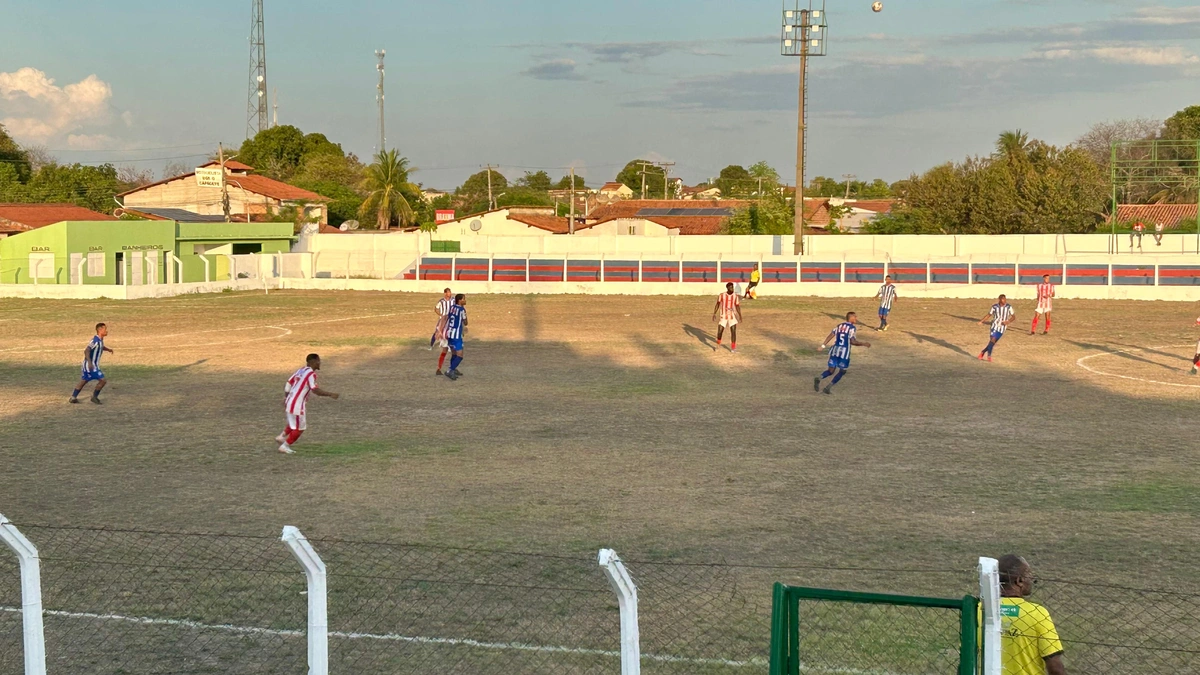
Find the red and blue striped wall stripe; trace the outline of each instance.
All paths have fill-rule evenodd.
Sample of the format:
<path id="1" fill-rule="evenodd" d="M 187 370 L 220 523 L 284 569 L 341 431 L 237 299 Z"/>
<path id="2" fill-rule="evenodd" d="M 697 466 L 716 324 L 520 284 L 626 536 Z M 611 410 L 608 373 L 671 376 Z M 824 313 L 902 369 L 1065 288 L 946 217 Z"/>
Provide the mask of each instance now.
<path id="1" fill-rule="evenodd" d="M 722 262 L 721 267 L 721 282 L 748 282 L 751 274 L 757 268 L 757 264 L 753 263 L 737 262 Z"/>
<path id="2" fill-rule="evenodd" d="M 1067 284 L 1072 285 L 1108 285 L 1108 265 L 1067 265 Z"/>
<path id="3" fill-rule="evenodd" d="M 683 281 L 688 282 L 702 282 L 709 283 L 717 281 L 717 266 L 716 262 L 683 262 Z"/>
<path id="4" fill-rule="evenodd" d="M 531 260 L 529 262 L 529 271 L 530 281 L 545 282 L 561 282 L 564 277 L 564 265 L 562 260 Z"/>
<path id="5" fill-rule="evenodd" d="M 930 283 L 949 283 L 964 284 L 968 282 L 968 265 L 959 263 L 948 263 L 929 267 Z"/>
<path id="6" fill-rule="evenodd" d="M 815 262 L 807 264 L 801 264 L 800 269 L 802 282 L 840 282 L 841 278 L 841 263 L 825 263 Z"/>
<path id="7" fill-rule="evenodd" d="M 927 283 L 927 266 L 922 264 L 894 263 L 889 266 L 889 273 L 895 283 Z"/>
<path id="8" fill-rule="evenodd" d="M 1168 266 L 1164 265 L 1159 267 L 1159 285 L 1200 285 L 1200 266 Z"/>
<path id="9" fill-rule="evenodd" d="M 991 265 L 975 264 L 972 269 L 973 281 L 977 284 L 1013 284 L 1016 277 L 1016 269 L 1015 265 L 1009 264 L 997 264 Z"/>
<path id="10" fill-rule="evenodd" d="M 653 261 L 653 262 L 642 262 L 642 281 L 671 282 L 679 281 L 679 264 L 669 262 Z"/>
<path id="11" fill-rule="evenodd" d="M 1153 286 L 1155 283 L 1155 272 L 1153 266 L 1137 265 L 1113 265 L 1112 270 L 1112 285 L 1140 285 Z"/>
<path id="12" fill-rule="evenodd" d="M 1022 284 L 1034 284 L 1041 283 L 1043 275 L 1049 274 L 1051 283 L 1058 284 L 1062 284 L 1062 266 L 1045 267 L 1029 266 L 1022 265 L 1019 269 L 1019 282 Z"/>
<path id="13" fill-rule="evenodd" d="M 797 282 L 797 265 L 794 263 L 763 263 L 762 281 L 765 283 L 793 283 Z"/>
<path id="14" fill-rule="evenodd" d="M 847 262 L 845 266 L 845 281 L 852 283 L 882 283 L 884 280 L 884 265 L 881 263 L 877 264 L 873 263 L 851 263 Z"/>
<path id="15" fill-rule="evenodd" d="M 604 266 L 604 281 L 623 282 L 634 282 L 638 281 L 639 265 L 638 261 L 605 261 Z"/>

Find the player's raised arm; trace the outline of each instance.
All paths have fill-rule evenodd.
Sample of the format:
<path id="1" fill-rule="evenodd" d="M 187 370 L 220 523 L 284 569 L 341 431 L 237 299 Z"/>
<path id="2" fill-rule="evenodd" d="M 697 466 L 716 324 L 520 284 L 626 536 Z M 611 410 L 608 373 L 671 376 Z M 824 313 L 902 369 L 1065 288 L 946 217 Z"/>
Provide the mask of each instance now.
<path id="1" fill-rule="evenodd" d="M 318 387 L 312 388 L 312 393 L 318 396 L 325 397 L 329 397 L 335 400 L 340 399 L 340 394 L 324 390 Z"/>
<path id="2" fill-rule="evenodd" d="M 862 346 L 867 348 L 871 348 L 871 343 L 858 341 L 855 337 L 850 339 L 850 344 L 856 346 Z"/>
<path id="3" fill-rule="evenodd" d="M 821 345 L 819 349 L 823 350 L 828 347 L 831 341 L 835 339 L 836 329 L 830 332 Z"/>

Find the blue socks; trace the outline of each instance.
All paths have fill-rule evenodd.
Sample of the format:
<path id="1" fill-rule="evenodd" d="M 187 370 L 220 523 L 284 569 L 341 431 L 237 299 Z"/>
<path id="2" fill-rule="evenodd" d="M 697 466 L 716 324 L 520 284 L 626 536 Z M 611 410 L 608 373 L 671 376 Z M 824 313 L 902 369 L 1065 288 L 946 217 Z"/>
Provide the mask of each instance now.
<path id="1" fill-rule="evenodd" d="M 821 376 L 822 380 L 827 378 L 834 374 L 835 370 L 831 368 L 831 369 L 826 370 Z"/>
<path id="2" fill-rule="evenodd" d="M 83 390 L 79 389 L 75 389 L 72 394 L 72 398 L 77 398 L 81 392 Z"/>
<path id="3" fill-rule="evenodd" d="M 992 354 L 995 343 L 993 342 L 989 342 L 989 344 L 984 348 L 983 353 L 985 353 L 990 355 Z"/>
<path id="4" fill-rule="evenodd" d="M 847 372 L 844 370 L 840 370 L 833 380 L 831 386 L 838 383 L 843 377 Z"/>
<path id="5" fill-rule="evenodd" d="M 460 356 L 456 355 L 452 357 L 450 363 L 450 370 L 452 371 L 456 370 L 461 363 L 464 358 Z"/>

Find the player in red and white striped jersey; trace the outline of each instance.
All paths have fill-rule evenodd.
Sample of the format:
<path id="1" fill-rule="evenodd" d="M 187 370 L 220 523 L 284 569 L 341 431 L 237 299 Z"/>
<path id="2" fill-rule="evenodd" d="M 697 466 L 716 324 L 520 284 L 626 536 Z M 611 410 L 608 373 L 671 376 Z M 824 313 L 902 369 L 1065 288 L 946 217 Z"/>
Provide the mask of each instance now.
<path id="1" fill-rule="evenodd" d="M 306 404 L 310 394 L 338 399 L 341 395 L 320 389 L 317 384 L 317 372 L 321 367 L 321 358 L 316 353 L 307 355 L 306 366 L 296 371 L 289 379 L 285 386 L 285 411 L 287 427 L 275 440 L 280 443 L 278 451 L 285 454 L 294 454 L 291 444 L 296 442 L 306 429 Z"/>
<path id="2" fill-rule="evenodd" d="M 731 282 L 726 284 L 726 292 L 719 295 L 714 308 L 713 320 L 718 322 L 717 343 L 718 349 L 721 345 L 724 329 L 728 326 L 731 336 L 731 352 L 736 352 L 737 337 L 736 332 L 736 327 L 742 320 L 739 295 L 735 291 L 734 284 Z"/>
<path id="3" fill-rule="evenodd" d="M 1049 274 L 1045 274 L 1041 283 L 1037 284 L 1037 307 L 1034 312 L 1030 335 L 1036 334 L 1039 316 L 1045 315 L 1045 326 L 1043 334 L 1048 334 L 1050 329 L 1051 321 L 1050 315 L 1052 310 L 1052 301 L 1055 296 L 1055 286 L 1051 283 Z"/>

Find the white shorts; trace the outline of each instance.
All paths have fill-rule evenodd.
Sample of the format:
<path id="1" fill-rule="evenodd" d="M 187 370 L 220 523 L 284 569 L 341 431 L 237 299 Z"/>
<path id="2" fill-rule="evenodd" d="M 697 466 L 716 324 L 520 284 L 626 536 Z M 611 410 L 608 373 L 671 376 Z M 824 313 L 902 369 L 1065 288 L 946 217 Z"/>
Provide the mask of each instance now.
<path id="1" fill-rule="evenodd" d="M 731 328 L 735 326 L 740 322 L 735 318 L 730 318 L 726 319 L 720 319 L 719 326 L 726 328 Z"/>
<path id="2" fill-rule="evenodd" d="M 1052 304 L 1048 303 L 1043 304 L 1039 304 L 1035 311 L 1038 315 L 1042 314 L 1049 313 L 1052 311 Z"/>
<path id="3" fill-rule="evenodd" d="M 294 415 L 288 413 L 286 414 L 287 424 L 287 428 L 302 431 L 306 431 L 306 414 Z"/>
<path id="4" fill-rule="evenodd" d="M 443 338 L 438 341 L 439 346 L 443 349 L 449 349 L 449 342 L 448 340 Z"/>

